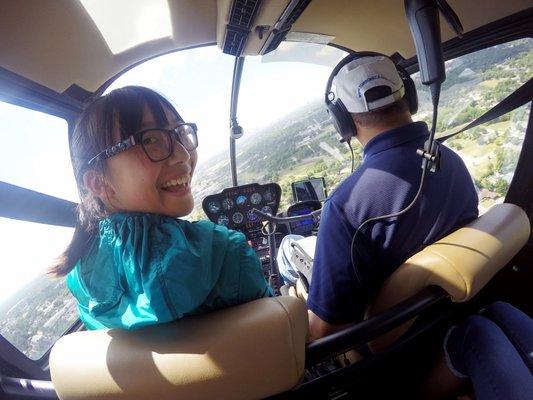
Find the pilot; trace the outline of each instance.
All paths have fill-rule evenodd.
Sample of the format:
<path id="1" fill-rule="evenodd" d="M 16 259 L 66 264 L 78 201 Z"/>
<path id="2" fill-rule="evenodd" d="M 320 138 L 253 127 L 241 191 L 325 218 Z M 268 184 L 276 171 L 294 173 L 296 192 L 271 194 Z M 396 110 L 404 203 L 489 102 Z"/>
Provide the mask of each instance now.
<path id="1" fill-rule="evenodd" d="M 362 164 L 340 184 L 324 204 L 316 245 L 312 277 L 307 302 L 309 310 L 311 339 L 316 339 L 333 333 L 363 319 L 365 307 L 388 276 L 413 254 L 478 216 L 478 198 L 472 179 L 460 157 L 444 145 L 439 145 L 441 154 L 440 169 L 428 173 L 419 200 L 402 216 L 365 224 L 354 239 L 355 230 L 367 219 L 401 211 L 412 202 L 420 185 L 422 160 L 416 150 L 422 148 L 429 135 L 428 126 L 423 122 L 413 122 L 412 117 L 417 107 L 416 91 L 413 82 L 407 73 L 395 65 L 389 57 L 380 54 L 367 52 L 346 57 L 332 72 L 326 93 L 326 104 L 335 126 L 345 141 L 355 138 L 364 148 Z M 330 90 L 333 85 L 336 89 L 336 95 Z"/>

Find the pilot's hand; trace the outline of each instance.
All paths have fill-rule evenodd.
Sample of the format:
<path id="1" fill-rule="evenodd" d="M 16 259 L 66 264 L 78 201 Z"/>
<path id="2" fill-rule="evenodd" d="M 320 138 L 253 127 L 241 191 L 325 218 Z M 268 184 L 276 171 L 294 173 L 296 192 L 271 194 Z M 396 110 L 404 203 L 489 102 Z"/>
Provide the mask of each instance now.
<path id="1" fill-rule="evenodd" d="M 290 296 L 299 298 L 298 297 L 296 290 L 294 286 L 290 286 L 288 291 L 289 295 Z"/>
<path id="2" fill-rule="evenodd" d="M 288 292 L 289 296 L 295 297 L 305 301 L 307 300 L 308 294 L 304 286 L 301 282 L 300 279 L 298 279 L 295 286 L 292 286 L 292 285 L 288 288 Z"/>

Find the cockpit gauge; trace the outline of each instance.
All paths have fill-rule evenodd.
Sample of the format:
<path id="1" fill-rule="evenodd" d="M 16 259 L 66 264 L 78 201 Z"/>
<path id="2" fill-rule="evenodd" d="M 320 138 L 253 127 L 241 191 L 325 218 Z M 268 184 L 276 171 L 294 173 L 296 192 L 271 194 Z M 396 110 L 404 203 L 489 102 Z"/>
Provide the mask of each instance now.
<path id="1" fill-rule="evenodd" d="M 247 217 L 250 222 L 254 222 L 258 220 L 258 215 L 253 212 L 253 210 L 249 210 L 247 214 Z"/>
<path id="2" fill-rule="evenodd" d="M 206 196 L 202 202 L 202 207 L 207 217 L 213 222 L 244 233 L 248 240 L 254 240 L 263 235 L 261 231 L 261 225 L 262 217 L 250 211 L 254 209 L 260 210 L 271 215 L 275 215 L 279 206 L 281 191 L 280 186 L 274 183 L 261 184 L 255 183 L 245 185 L 232 187 L 224 189 L 221 193 Z"/>
<path id="3" fill-rule="evenodd" d="M 255 205 L 257 205 L 261 203 L 262 197 L 260 193 L 256 192 L 252 194 L 250 198 L 250 202 Z"/>
<path id="4" fill-rule="evenodd" d="M 243 214 L 239 212 L 235 212 L 232 217 L 232 219 L 235 224 L 239 224 L 243 222 L 244 218 Z"/>
<path id="5" fill-rule="evenodd" d="M 215 201 L 211 201 L 213 202 L 209 202 L 207 207 L 209 211 L 216 214 L 217 213 L 221 210 L 221 206 L 219 202 Z"/>
<path id="6" fill-rule="evenodd" d="M 265 191 L 264 196 L 265 201 L 270 202 L 274 200 L 275 199 L 275 195 L 273 191 L 270 189 L 269 189 Z"/>
<path id="7" fill-rule="evenodd" d="M 229 218 L 225 215 L 220 215 L 218 218 L 217 223 L 220 225 L 227 226 L 229 223 Z"/>
<path id="8" fill-rule="evenodd" d="M 232 209 L 234 205 L 234 204 L 233 200 L 229 198 L 226 198 L 222 200 L 222 208 L 227 211 Z"/>
<path id="9" fill-rule="evenodd" d="M 238 206 L 242 206 L 242 205 L 246 204 L 247 199 L 246 196 L 242 195 L 239 195 L 236 199 L 236 203 Z"/>
<path id="10" fill-rule="evenodd" d="M 272 214 L 272 210 L 273 211 L 271 207 L 269 206 L 264 206 L 260 209 L 265 213 Z"/>

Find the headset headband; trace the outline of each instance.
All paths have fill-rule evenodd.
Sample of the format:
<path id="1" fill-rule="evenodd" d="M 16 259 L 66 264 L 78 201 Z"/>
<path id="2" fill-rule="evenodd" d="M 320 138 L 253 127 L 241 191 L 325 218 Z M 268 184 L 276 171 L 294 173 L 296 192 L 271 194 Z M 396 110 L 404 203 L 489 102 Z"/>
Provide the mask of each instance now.
<path id="1" fill-rule="evenodd" d="M 355 52 L 350 54 L 345 57 L 335 66 L 330 75 L 327 82 L 325 95 L 326 97 L 326 102 L 328 101 L 331 91 L 331 87 L 334 79 L 340 70 L 346 65 L 352 61 L 356 59 L 367 57 L 384 57 L 392 59 L 384 54 L 376 52 L 368 51 L 361 51 L 359 52 Z M 405 70 L 399 71 L 399 67 L 400 68 L 397 64 L 393 62 L 403 82 L 402 72 Z"/>
<path id="2" fill-rule="evenodd" d="M 334 125 L 341 136 L 343 142 L 349 141 L 351 137 L 356 136 L 357 130 L 352 118 L 342 101 L 330 90 L 334 79 L 342 68 L 347 64 L 356 59 L 367 57 L 385 57 L 392 61 L 390 57 L 381 53 L 370 51 L 361 51 L 352 53 L 343 58 L 335 67 L 332 71 L 328 79 L 325 92 L 325 103 Z M 404 89 L 404 97 L 408 104 L 410 113 L 413 114 L 417 113 L 418 102 L 415 85 L 409 74 L 400 66 L 393 62 L 394 66 L 402 81 Z"/>

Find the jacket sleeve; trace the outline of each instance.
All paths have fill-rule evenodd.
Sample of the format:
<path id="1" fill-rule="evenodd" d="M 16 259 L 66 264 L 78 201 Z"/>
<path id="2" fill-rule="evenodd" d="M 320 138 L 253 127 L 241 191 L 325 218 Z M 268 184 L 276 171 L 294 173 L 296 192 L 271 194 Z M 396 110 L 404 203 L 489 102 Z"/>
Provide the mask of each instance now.
<path id="1" fill-rule="evenodd" d="M 245 237 L 242 233 L 235 231 L 230 231 L 230 240 L 236 248 L 239 260 L 239 281 L 238 285 L 239 289 L 238 303 L 242 303 L 265 297 L 272 297 L 273 293 L 264 276 L 260 261 L 252 248 L 248 244 Z"/>

